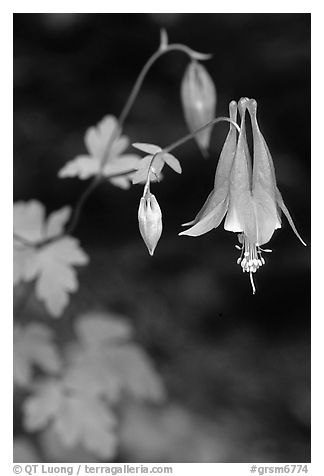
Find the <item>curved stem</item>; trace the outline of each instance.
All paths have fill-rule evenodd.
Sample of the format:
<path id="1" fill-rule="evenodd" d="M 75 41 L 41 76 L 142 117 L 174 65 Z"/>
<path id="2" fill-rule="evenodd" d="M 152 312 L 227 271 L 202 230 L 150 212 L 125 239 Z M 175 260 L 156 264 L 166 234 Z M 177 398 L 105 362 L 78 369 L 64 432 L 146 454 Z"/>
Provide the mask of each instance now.
<path id="1" fill-rule="evenodd" d="M 50 239 L 46 239 L 40 243 L 34 244 L 29 243 L 21 237 L 15 236 L 15 239 L 28 246 L 41 246 L 72 232 L 75 228 L 80 217 L 83 205 L 97 185 L 104 179 L 103 172 L 105 166 L 109 158 L 110 151 L 115 139 L 116 139 L 136 99 L 145 78 L 148 72 L 157 59 L 161 57 L 164 54 L 173 51 L 179 51 L 185 53 L 193 60 L 197 59 L 204 60 L 209 59 L 211 55 L 197 52 L 182 44 L 178 44 L 162 45 L 162 42 L 159 48 L 147 61 L 140 72 L 128 98 L 118 118 L 116 127 L 113 130 L 105 149 L 99 170 L 90 183 L 79 198 L 74 208 L 72 217 L 64 233 Z"/>
<path id="2" fill-rule="evenodd" d="M 84 191 L 81 195 L 74 209 L 73 213 L 72 218 L 63 235 L 67 235 L 71 233 L 75 228 L 79 219 L 82 209 L 83 206 L 85 202 L 91 193 L 101 181 L 101 176 L 97 175 L 96 175 L 89 185 Z"/>
<path id="3" fill-rule="evenodd" d="M 136 81 L 130 94 L 120 115 L 118 121 L 120 127 L 122 126 L 141 88 L 143 82 L 149 70 L 158 58 L 159 58 L 164 54 L 173 51 L 179 51 L 187 54 L 190 58 L 194 59 L 197 57 L 197 53 L 192 50 L 188 47 L 184 45 L 175 43 L 158 50 L 151 56 L 142 69 Z M 211 55 L 201 55 L 206 59 Z"/>
<path id="4" fill-rule="evenodd" d="M 175 43 L 158 49 L 147 61 L 140 72 L 126 102 L 117 120 L 117 124 L 112 133 L 104 151 L 103 157 L 98 174 L 102 175 L 103 170 L 108 160 L 111 147 L 114 141 L 118 137 L 118 133 L 122 130 L 122 127 L 137 97 L 147 74 L 155 62 L 163 55 L 172 51 L 179 51 L 185 53 L 193 60 L 199 59 L 204 60 L 208 59 L 212 55 L 199 53 L 186 46 L 186 45 Z"/>
<path id="5" fill-rule="evenodd" d="M 83 206 L 86 200 L 101 180 L 103 177 L 103 170 L 108 160 L 110 151 L 113 143 L 117 137 L 137 97 L 146 76 L 153 64 L 164 54 L 173 51 L 179 51 L 185 53 L 192 59 L 199 59 L 204 60 L 208 59 L 212 55 L 199 53 L 184 45 L 175 43 L 158 49 L 147 61 L 140 72 L 128 98 L 118 118 L 117 124 L 110 137 L 105 149 L 99 171 L 82 195 L 76 205 L 71 222 L 66 231 L 66 234 L 73 231 L 78 221 Z"/>
<path id="6" fill-rule="evenodd" d="M 169 152 L 186 142 L 191 139 L 195 138 L 196 134 L 205 129 L 206 129 L 219 122 L 228 122 L 234 126 L 237 130 L 239 132 L 240 132 L 240 128 L 236 122 L 227 117 L 220 117 L 212 120 L 201 127 L 192 132 L 193 133 L 188 134 L 175 142 L 163 149 L 163 152 Z"/>
<path id="7" fill-rule="evenodd" d="M 217 123 L 222 122 L 227 122 L 234 126 L 240 134 L 240 128 L 237 123 L 228 117 L 221 117 L 215 118 L 211 121 L 202 126 L 194 131 L 181 138 L 175 142 L 164 148 L 159 152 L 153 155 L 148 168 L 147 179 L 150 175 L 151 169 L 154 162 L 156 156 L 164 153 L 168 153 L 186 142 L 191 139 L 195 138 L 196 134 L 203 130 L 208 128 Z"/>

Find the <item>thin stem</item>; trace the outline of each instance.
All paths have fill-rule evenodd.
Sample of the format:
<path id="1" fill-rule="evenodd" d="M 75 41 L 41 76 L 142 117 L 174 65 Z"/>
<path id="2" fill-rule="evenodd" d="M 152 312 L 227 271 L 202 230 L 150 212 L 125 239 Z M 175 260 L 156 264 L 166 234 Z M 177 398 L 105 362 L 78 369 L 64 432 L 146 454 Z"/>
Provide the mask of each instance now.
<path id="1" fill-rule="evenodd" d="M 143 67 L 120 114 L 116 126 L 113 130 L 105 149 L 99 170 L 90 183 L 79 198 L 75 206 L 71 220 L 66 229 L 65 232 L 51 239 L 47 239 L 39 243 L 31 243 L 19 236 L 15 236 L 15 239 L 21 243 L 30 246 L 41 246 L 50 242 L 58 239 L 65 235 L 70 234 L 75 229 L 82 211 L 84 204 L 92 192 L 96 187 L 104 179 L 103 172 L 105 166 L 108 160 L 112 145 L 120 132 L 125 121 L 137 97 L 147 73 L 158 58 L 159 58 L 164 54 L 173 51 L 179 51 L 188 55 L 192 60 L 197 59 L 204 60 L 208 59 L 212 56 L 208 54 L 203 54 L 195 51 L 185 45 L 174 43 L 176 44 L 167 45 L 162 47 L 162 42 L 159 48 L 148 60 Z"/>
<path id="2" fill-rule="evenodd" d="M 121 128 L 141 88 L 143 82 L 149 70 L 158 58 L 164 54 L 173 51 L 179 51 L 184 53 L 188 55 L 192 59 L 196 56 L 194 51 L 188 47 L 184 45 L 180 44 L 170 44 L 166 48 L 157 50 L 149 59 L 144 66 L 141 71 L 126 102 L 124 107 L 120 115 L 118 121 Z M 206 60 L 209 55 L 204 55 Z"/>
<path id="3" fill-rule="evenodd" d="M 228 122 L 234 126 L 237 130 L 239 132 L 240 132 L 240 128 L 237 124 L 237 123 L 227 117 L 220 117 L 212 120 L 201 127 L 192 132 L 193 133 L 188 134 L 175 142 L 163 149 L 163 152 L 169 152 L 178 147 L 189 140 L 195 138 L 196 135 L 201 131 L 219 122 Z"/>
<path id="4" fill-rule="evenodd" d="M 147 175 L 146 182 L 144 187 L 143 196 L 144 198 L 150 191 L 150 183 L 149 172 Z"/>
<path id="5" fill-rule="evenodd" d="M 100 167 L 99 174 L 102 175 L 103 170 L 108 160 L 111 147 L 114 141 L 118 136 L 119 131 L 121 131 L 124 123 L 137 97 L 147 74 L 155 62 L 164 54 L 173 51 L 179 51 L 188 55 L 192 60 L 197 59 L 207 59 L 212 55 L 205 54 L 201 54 L 191 49 L 185 45 L 175 43 L 162 48 L 160 47 L 147 61 L 140 72 L 128 98 L 118 118 L 117 124 L 113 131 L 107 144 L 103 155 L 103 159 Z"/>
<path id="6" fill-rule="evenodd" d="M 105 180 L 108 180 L 112 178 L 124 176 L 137 171 L 135 169 L 131 169 L 122 173 L 112 174 L 108 176 L 100 177 L 96 176 L 92 182 L 88 186 L 81 195 L 74 209 L 74 212 L 72 218 L 65 231 L 61 233 L 50 238 L 46 238 L 39 241 L 31 241 L 15 233 L 13 234 L 14 240 L 25 247 L 40 248 L 65 236 L 71 234 L 71 231 L 74 230 L 79 220 L 83 205 L 91 192 L 94 188 Z"/>
<path id="7" fill-rule="evenodd" d="M 159 152 L 153 155 L 149 166 L 147 176 L 147 180 L 150 175 L 151 169 L 155 159 L 157 155 L 160 155 L 164 153 L 168 153 L 186 142 L 191 139 L 195 138 L 196 134 L 205 129 L 217 123 L 222 122 L 228 122 L 234 126 L 240 134 L 240 128 L 236 122 L 231 119 L 227 117 L 218 117 L 209 122 L 192 132 L 181 138 L 175 142 L 164 148 Z"/>
<path id="8" fill-rule="evenodd" d="M 207 59 L 211 56 L 202 54 L 196 52 L 185 45 L 179 44 L 173 44 L 162 48 L 160 47 L 148 60 L 143 67 L 120 114 L 118 118 L 117 124 L 112 133 L 106 146 L 98 173 L 81 196 L 76 205 L 71 222 L 66 231 L 66 234 L 71 233 L 74 229 L 77 223 L 85 201 L 100 182 L 103 177 L 103 170 L 109 158 L 110 151 L 115 139 L 116 139 L 137 97 L 146 76 L 153 64 L 164 54 L 173 51 L 179 51 L 185 53 L 192 59 L 198 58 L 202 59 Z"/>
<path id="9" fill-rule="evenodd" d="M 81 195 L 74 209 L 73 215 L 71 220 L 64 233 L 64 235 L 66 235 L 71 234 L 71 233 L 75 228 L 77 224 L 81 214 L 82 208 L 85 202 L 91 193 L 101 181 L 101 176 L 97 175 L 96 175 L 89 185 L 84 191 Z"/>

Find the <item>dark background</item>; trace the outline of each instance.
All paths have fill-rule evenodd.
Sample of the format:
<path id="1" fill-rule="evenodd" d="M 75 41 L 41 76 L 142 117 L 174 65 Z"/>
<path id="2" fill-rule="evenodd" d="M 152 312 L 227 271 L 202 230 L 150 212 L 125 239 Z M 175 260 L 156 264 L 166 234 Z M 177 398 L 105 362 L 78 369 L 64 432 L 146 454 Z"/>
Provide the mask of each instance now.
<path id="1" fill-rule="evenodd" d="M 236 236 L 221 227 L 199 238 L 177 237 L 182 223 L 194 217 L 211 189 L 218 156 L 228 128 L 222 123 L 213 130 L 210 160 L 203 159 L 195 143 L 191 141 L 175 151 L 183 166 L 182 176 L 166 171 L 164 181 L 151 187 L 162 208 L 164 229 L 153 259 L 149 255 L 138 233 L 137 210 L 142 190 L 138 184 L 126 192 L 107 184 L 99 186 L 88 201 L 75 233 L 91 259 L 90 265 L 79 272 L 81 287 L 62 319 L 90 308 L 108 308 L 126 314 L 134 323 L 138 339 L 152 356 L 166 384 L 171 402 L 175 402 L 189 414 L 201 417 L 201 429 L 196 425 L 193 438 L 197 447 L 206 445 L 199 431 L 211 432 L 210 441 L 217 443 L 209 456 L 192 456 L 194 461 L 276 461 L 303 462 L 310 461 L 310 249 L 300 245 L 284 217 L 282 229 L 276 231 L 269 245 L 274 253 L 265 256 L 267 263 L 256 275 L 257 294 L 253 297 L 248 278 L 237 264 Z M 259 123 L 273 156 L 279 188 L 304 240 L 310 244 L 310 14 L 14 14 L 14 200 L 39 199 L 50 211 L 75 202 L 87 183 L 76 179 L 57 179 L 57 171 L 69 160 L 85 151 L 83 140 L 85 130 L 107 114 L 118 115 L 142 66 L 159 45 L 159 28 L 166 27 L 171 42 L 184 43 L 196 50 L 213 54 L 213 58 L 205 64 L 216 85 L 218 94 L 217 115 L 228 115 L 228 103 L 243 96 L 256 98 L 259 105 Z M 182 75 L 188 61 L 185 55 L 173 52 L 162 57 L 151 70 L 123 128 L 133 142 L 150 142 L 164 146 L 186 134 L 179 93 Z M 175 461 L 191 460 L 187 449 L 174 445 Z"/>

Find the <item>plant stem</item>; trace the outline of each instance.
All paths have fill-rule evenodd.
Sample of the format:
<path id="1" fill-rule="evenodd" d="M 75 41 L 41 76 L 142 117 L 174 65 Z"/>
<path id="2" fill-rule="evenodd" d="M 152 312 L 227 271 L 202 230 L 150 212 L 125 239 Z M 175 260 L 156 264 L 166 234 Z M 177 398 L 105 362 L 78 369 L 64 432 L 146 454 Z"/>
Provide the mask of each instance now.
<path id="1" fill-rule="evenodd" d="M 142 69 L 137 79 L 129 96 L 121 113 L 118 120 L 120 126 L 121 128 L 126 118 L 130 111 L 141 88 L 143 82 L 148 72 L 157 59 L 166 53 L 173 51 L 178 51 L 182 52 L 186 54 L 191 58 L 193 58 L 195 52 L 188 47 L 184 45 L 180 44 L 171 44 L 164 48 L 158 50 L 151 56 Z"/>
<path id="2" fill-rule="evenodd" d="M 103 170 L 109 158 L 109 154 L 114 140 L 118 137 L 118 133 L 122 130 L 123 125 L 137 97 L 146 76 L 153 65 L 163 54 L 173 51 L 179 51 L 185 53 L 192 59 L 196 57 L 197 53 L 185 45 L 179 44 L 171 44 L 162 49 L 160 48 L 151 56 L 145 64 L 140 72 L 128 98 L 118 118 L 117 124 L 110 137 L 103 155 L 103 159 L 101 163 L 99 171 L 90 183 L 88 187 L 80 197 L 75 207 L 73 215 L 69 225 L 68 226 L 65 233 L 68 234 L 72 232 L 75 228 L 79 219 L 83 205 L 92 192 L 101 181 L 103 177 Z M 210 55 L 201 55 L 201 59 L 207 59 Z"/>
<path id="3" fill-rule="evenodd" d="M 91 193 L 97 186 L 101 181 L 101 177 L 100 175 L 96 175 L 89 185 L 83 192 L 80 196 L 78 200 L 74 209 L 72 217 L 63 235 L 67 235 L 72 233 L 72 232 L 75 228 L 79 220 L 81 214 L 82 208 L 85 202 L 90 195 Z"/>
<path id="4" fill-rule="evenodd" d="M 15 239 L 21 243 L 28 246 L 40 246 L 56 240 L 67 234 L 71 234 L 74 230 L 79 220 L 84 204 L 94 189 L 106 178 L 103 174 L 104 168 L 109 158 L 110 151 L 115 139 L 117 138 L 128 115 L 137 97 L 146 76 L 153 64 L 164 54 L 173 51 L 179 51 L 188 55 L 192 60 L 196 59 L 207 60 L 211 55 L 199 53 L 184 45 L 175 43 L 175 44 L 160 46 L 158 50 L 151 56 L 145 64 L 140 72 L 128 98 L 118 118 L 116 127 L 114 128 L 104 151 L 103 158 L 101 162 L 99 170 L 77 201 L 73 211 L 72 217 L 64 233 L 50 239 L 46 239 L 39 243 L 30 243 L 22 237 L 14 235 Z M 124 173 L 118 175 L 125 175 Z"/>
<path id="5" fill-rule="evenodd" d="M 195 138 L 196 134 L 197 134 L 201 131 L 219 122 L 228 122 L 234 126 L 237 130 L 239 133 L 240 131 L 240 127 L 233 121 L 230 118 L 226 117 L 218 117 L 207 123 L 193 132 L 185 136 L 163 149 L 163 152 L 169 152 L 178 147 L 189 140 Z"/>
<path id="6" fill-rule="evenodd" d="M 196 134 L 205 129 L 217 123 L 222 122 L 227 122 L 234 126 L 240 134 L 240 128 L 236 122 L 231 119 L 227 117 L 221 117 L 215 118 L 211 121 L 202 126 L 194 131 L 181 138 L 175 142 L 164 148 L 159 152 L 153 155 L 148 168 L 147 179 L 149 178 L 152 166 L 157 155 L 160 155 L 164 153 L 168 153 L 186 142 L 191 139 L 195 138 Z"/>
<path id="7" fill-rule="evenodd" d="M 146 76 L 153 65 L 162 55 L 172 51 L 178 51 L 187 54 L 192 60 L 200 56 L 203 59 L 207 59 L 211 55 L 206 54 L 206 55 L 198 53 L 194 51 L 185 45 L 179 44 L 171 44 L 162 49 L 161 47 L 150 57 L 141 70 L 133 87 L 127 100 L 119 116 L 117 124 L 112 133 L 104 151 L 103 158 L 98 174 L 102 175 L 103 170 L 108 160 L 111 147 L 114 141 L 118 137 L 118 133 L 122 130 L 122 127 L 138 95 Z"/>

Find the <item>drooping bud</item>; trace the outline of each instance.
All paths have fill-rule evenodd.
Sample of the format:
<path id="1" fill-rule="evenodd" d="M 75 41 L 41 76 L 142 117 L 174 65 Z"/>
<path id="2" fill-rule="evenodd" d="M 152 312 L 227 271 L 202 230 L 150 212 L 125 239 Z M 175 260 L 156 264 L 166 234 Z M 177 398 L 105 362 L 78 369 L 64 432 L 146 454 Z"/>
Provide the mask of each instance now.
<path id="1" fill-rule="evenodd" d="M 153 256 L 154 251 L 156 247 L 162 232 L 162 215 L 160 207 L 154 195 L 147 191 L 145 195 L 141 198 L 138 213 L 139 229 L 142 237 L 146 245 L 151 256 Z"/>
<path id="2" fill-rule="evenodd" d="M 192 132 L 209 122 L 215 117 L 216 101 L 216 90 L 212 79 L 204 66 L 196 61 L 192 61 L 188 66 L 184 75 L 181 86 L 181 97 L 185 118 L 190 132 Z M 212 126 L 199 132 L 195 137 L 198 145 L 204 155 L 209 146 L 212 129 Z"/>

